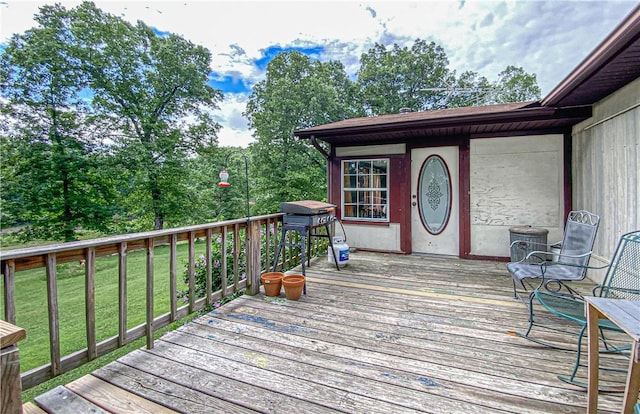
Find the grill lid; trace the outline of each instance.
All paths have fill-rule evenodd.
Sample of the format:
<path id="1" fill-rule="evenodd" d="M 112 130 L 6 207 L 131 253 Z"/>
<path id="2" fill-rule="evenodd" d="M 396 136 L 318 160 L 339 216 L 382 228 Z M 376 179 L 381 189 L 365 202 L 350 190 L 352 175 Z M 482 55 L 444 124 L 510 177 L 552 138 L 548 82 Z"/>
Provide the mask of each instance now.
<path id="1" fill-rule="evenodd" d="M 300 200 L 302 201 L 285 202 L 281 203 L 281 213 L 303 215 L 313 215 L 329 213 L 334 211 L 337 205 L 311 200 Z"/>

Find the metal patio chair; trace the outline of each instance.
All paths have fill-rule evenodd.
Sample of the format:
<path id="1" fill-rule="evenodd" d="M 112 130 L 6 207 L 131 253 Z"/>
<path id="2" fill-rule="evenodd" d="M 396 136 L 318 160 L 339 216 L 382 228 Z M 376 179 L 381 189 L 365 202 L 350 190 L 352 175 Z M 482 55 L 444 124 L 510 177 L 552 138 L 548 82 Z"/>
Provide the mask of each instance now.
<path id="1" fill-rule="evenodd" d="M 511 248 L 520 248 L 528 252 L 520 261 L 507 263 L 507 269 L 512 277 L 514 294 L 514 298 L 518 298 L 517 289 L 517 284 L 520 284 L 526 292 L 525 280 L 540 279 L 540 286 L 550 291 L 559 291 L 564 287 L 570 294 L 575 292 L 564 282 L 577 281 L 584 279 L 591 255 L 600 220 L 599 216 L 583 210 L 570 211 L 567 219 L 560 252 L 556 255 L 548 250 L 551 245 L 525 241 L 515 241 L 511 243 Z"/>
<path id="2" fill-rule="evenodd" d="M 640 229 L 623 235 L 609 264 L 603 267 L 607 269 L 603 283 L 593 288 L 593 295 L 610 298 L 634 300 L 640 300 Z M 574 293 L 570 295 L 541 289 L 543 283 L 532 292 L 532 300 L 529 307 L 530 311 L 530 324 L 526 333 L 517 335 L 542 345 L 560 349 L 569 349 L 529 335 L 534 325 L 538 325 L 534 322 L 533 309 L 534 301 L 539 303 L 548 311 L 554 315 L 570 322 L 577 324 L 580 329 L 577 340 L 576 353 L 576 358 L 572 372 L 568 377 L 561 376 L 557 377 L 564 382 L 587 388 L 587 383 L 575 380 L 579 368 L 588 366 L 581 363 L 582 349 L 582 341 L 587 329 L 587 324 L 585 312 L 585 303 L 582 297 Z M 630 350 L 630 345 L 626 344 L 622 346 L 615 344 L 605 337 L 605 331 L 616 332 L 623 332 L 618 326 L 606 319 L 599 319 L 600 339 L 603 343 L 606 352 L 615 352 L 620 353 Z M 623 391 L 625 387 L 600 387 L 602 392 L 618 392 Z M 546 328 L 566 332 L 566 327 L 553 328 L 546 325 Z"/>

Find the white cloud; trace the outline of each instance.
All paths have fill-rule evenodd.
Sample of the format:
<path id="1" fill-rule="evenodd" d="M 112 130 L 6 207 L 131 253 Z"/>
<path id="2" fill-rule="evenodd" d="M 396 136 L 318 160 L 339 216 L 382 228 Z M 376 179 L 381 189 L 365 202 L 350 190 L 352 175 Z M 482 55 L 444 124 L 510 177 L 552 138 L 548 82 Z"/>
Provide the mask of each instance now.
<path id="1" fill-rule="evenodd" d="M 255 63 L 267 48 L 316 45 L 324 47 L 321 59 L 342 61 L 349 75 L 354 75 L 359 66 L 359 57 L 377 42 L 390 46 L 394 43 L 409 47 L 416 38 L 435 42 L 443 47 L 449 58 L 451 67 L 459 73 L 468 70 L 478 72 L 492 81 L 508 65 L 522 66 L 527 73 L 535 73 L 544 97 L 637 5 L 635 1 L 520 0 L 438 1 L 243 1 L 172 0 L 152 1 L 95 1 L 96 5 L 104 10 L 133 22 L 140 20 L 160 30 L 177 33 L 195 43 L 207 47 L 212 53 L 212 71 L 230 79 L 241 80 L 250 87 L 264 78 L 264 73 Z M 219 136 L 221 145 L 246 145 L 253 139 L 242 120 L 247 94 L 226 94 L 218 118 L 224 127 Z M 0 5 L 0 42 L 5 42 L 11 33 L 20 33 L 34 25 L 32 17 L 41 1 L 8 1 Z M 76 1 L 61 1 L 68 9 L 80 3 Z"/>

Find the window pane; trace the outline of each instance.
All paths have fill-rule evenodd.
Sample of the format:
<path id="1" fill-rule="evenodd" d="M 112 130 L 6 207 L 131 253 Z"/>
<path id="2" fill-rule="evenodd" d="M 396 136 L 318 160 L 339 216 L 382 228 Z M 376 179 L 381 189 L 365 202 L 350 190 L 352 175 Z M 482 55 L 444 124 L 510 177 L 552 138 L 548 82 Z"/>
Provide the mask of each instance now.
<path id="1" fill-rule="evenodd" d="M 357 162 L 355 161 L 348 161 L 344 162 L 344 171 L 349 174 L 356 174 L 357 172 Z"/>
<path id="2" fill-rule="evenodd" d="M 347 188 L 356 188 L 357 178 L 357 176 L 355 175 L 345 175 L 344 178 L 344 187 Z"/>
<path id="3" fill-rule="evenodd" d="M 372 160 L 357 160 L 343 161 L 343 197 L 342 201 L 343 207 L 343 217 L 359 220 L 387 220 L 388 202 L 388 173 L 389 159 L 374 159 Z"/>
<path id="4" fill-rule="evenodd" d="M 436 155 L 431 155 L 424 163 L 419 181 L 419 210 L 421 219 L 426 229 L 432 234 L 438 234 L 442 232 L 446 226 L 448 222 L 451 209 L 451 184 L 448 169 L 442 159 Z"/>
<path id="5" fill-rule="evenodd" d="M 373 169 L 375 174 L 386 174 L 387 172 L 387 160 L 376 160 L 374 161 L 373 162 Z"/>

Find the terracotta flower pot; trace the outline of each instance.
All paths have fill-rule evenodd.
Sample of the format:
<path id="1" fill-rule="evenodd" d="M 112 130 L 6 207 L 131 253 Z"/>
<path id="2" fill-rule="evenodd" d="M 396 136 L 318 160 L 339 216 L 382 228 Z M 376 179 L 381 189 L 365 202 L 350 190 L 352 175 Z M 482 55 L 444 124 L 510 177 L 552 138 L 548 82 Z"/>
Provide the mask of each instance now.
<path id="1" fill-rule="evenodd" d="M 303 275 L 289 275 L 283 277 L 282 281 L 287 299 L 292 300 L 299 300 L 302 294 L 306 279 Z"/>
<path id="2" fill-rule="evenodd" d="M 263 285 L 265 292 L 265 296 L 278 296 L 280 293 L 282 285 L 282 280 L 285 274 L 281 272 L 268 272 L 261 275 L 261 281 Z"/>

